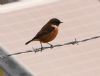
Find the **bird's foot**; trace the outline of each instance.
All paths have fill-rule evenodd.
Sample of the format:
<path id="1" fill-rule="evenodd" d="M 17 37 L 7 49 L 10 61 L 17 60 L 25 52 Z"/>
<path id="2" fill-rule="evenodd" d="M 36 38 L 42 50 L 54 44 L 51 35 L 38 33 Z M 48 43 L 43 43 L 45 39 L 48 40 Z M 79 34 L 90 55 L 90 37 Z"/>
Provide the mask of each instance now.
<path id="1" fill-rule="evenodd" d="M 55 47 L 52 45 L 50 45 L 51 50 L 53 48 Z"/>
<path id="2" fill-rule="evenodd" d="M 49 44 L 51 49 L 55 47 L 51 44 L 49 43 L 48 43 Z"/>
<path id="3" fill-rule="evenodd" d="M 42 52 L 44 48 L 42 46 L 40 49 L 41 53 Z"/>

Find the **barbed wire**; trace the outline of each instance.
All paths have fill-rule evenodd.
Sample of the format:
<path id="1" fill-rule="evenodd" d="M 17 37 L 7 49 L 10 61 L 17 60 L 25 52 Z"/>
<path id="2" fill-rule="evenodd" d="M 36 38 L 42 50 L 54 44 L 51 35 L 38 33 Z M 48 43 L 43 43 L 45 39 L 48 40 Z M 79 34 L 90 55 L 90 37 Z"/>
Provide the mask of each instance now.
<path id="1" fill-rule="evenodd" d="M 80 43 L 89 41 L 95 39 L 100 38 L 100 36 L 95 36 L 93 37 L 88 38 L 81 40 L 77 40 L 76 37 L 74 41 L 73 41 L 61 44 L 53 45 L 53 48 L 67 45 L 73 45 L 77 44 L 78 45 Z M 40 49 L 42 48 L 34 48 L 36 49 L 32 48 L 32 50 L 28 50 L 20 52 L 9 54 L 5 56 L 2 56 L 4 57 L 2 58 L 7 57 L 15 55 L 18 55 L 26 53 L 35 52 L 36 53 L 42 50 Z M 42 51 L 46 49 L 52 48 L 50 47 L 43 47 Z M 0 56 L 0 58 L 1 58 L 1 57 Z"/>

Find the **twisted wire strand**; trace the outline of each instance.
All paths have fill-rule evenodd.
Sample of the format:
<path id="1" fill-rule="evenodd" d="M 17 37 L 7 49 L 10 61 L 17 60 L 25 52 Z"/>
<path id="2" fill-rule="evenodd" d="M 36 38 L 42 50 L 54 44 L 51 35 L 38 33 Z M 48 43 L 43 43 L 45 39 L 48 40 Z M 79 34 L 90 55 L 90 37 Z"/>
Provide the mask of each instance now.
<path id="1" fill-rule="evenodd" d="M 78 45 L 80 43 L 89 41 L 95 39 L 100 38 L 100 36 L 96 36 L 88 38 L 81 40 L 77 40 L 76 37 L 74 41 L 73 41 L 61 44 L 54 45 L 53 47 L 56 48 L 54 47 L 59 47 L 67 45 L 73 45 L 77 44 Z M 1 57 L 0 58 L 4 58 L 15 55 L 20 55 L 21 54 L 33 52 L 37 53 L 37 52 L 41 51 L 41 48 L 34 48 L 36 49 L 32 48 L 32 50 L 28 50 L 20 52 L 9 54 L 5 56 Z M 52 47 L 43 47 L 43 50 L 51 48 Z"/>

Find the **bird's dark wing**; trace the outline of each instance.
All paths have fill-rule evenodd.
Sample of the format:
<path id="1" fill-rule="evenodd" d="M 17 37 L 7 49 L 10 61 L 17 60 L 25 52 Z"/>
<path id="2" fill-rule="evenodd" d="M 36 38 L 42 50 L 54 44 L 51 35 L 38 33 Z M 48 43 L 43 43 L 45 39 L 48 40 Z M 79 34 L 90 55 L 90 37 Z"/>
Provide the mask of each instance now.
<path id="1" fill-rule="evenodd" d="M 48 27 L 50 28 L 41 29 L 36 35 L 33 39 L 34 41 L 34 39 L 38 39 L 44 36 L 45 35 L 47 35 L 54 30 L 54 27 Z"/>

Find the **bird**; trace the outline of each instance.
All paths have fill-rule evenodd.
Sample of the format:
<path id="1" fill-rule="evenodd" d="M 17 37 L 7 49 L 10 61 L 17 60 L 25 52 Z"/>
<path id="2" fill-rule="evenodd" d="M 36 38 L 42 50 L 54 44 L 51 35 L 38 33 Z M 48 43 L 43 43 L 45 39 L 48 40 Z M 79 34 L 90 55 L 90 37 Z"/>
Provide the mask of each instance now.
<path id="1" fill-rule="evenodd" d="M 53 45 L 49 43 L 51 41 L 55 39 L 57 35 L 59 30 L 58 29 L 59 26 L 62 22 L 63 24 L 63 22 L 56 18 L 53 18 L 49 20 L 41 29 L 35 36 L 35 37 L 32 38 L 32 39 L 25 43 L 25 45 L 26 45 L 34 41 L 39 41 L 41 46 L 41 52 L 43 49 L 42 43 L 46 43 L 50 45 L 51 48 L 53 48 Z"/>

